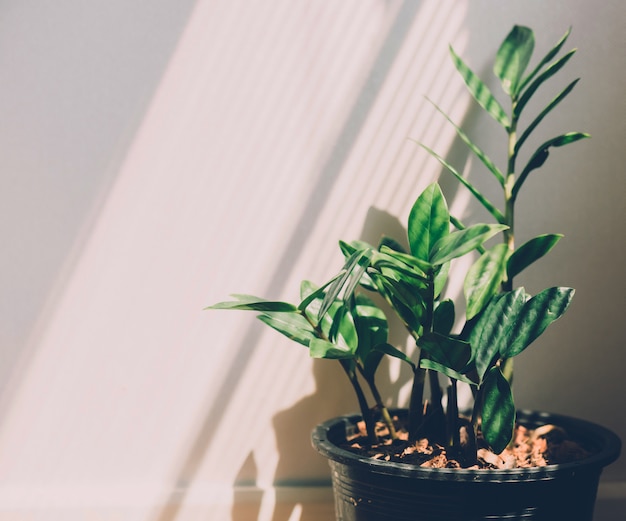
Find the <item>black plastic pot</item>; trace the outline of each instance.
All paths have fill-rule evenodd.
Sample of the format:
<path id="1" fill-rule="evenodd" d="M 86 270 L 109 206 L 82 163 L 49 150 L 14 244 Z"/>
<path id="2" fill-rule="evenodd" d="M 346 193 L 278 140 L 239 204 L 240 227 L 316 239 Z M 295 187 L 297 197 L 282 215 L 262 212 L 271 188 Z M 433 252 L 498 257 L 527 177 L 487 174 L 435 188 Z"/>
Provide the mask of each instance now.
<path id="1" fill-rule="evenodd" d="M 447 521 L 505 520 L 592 521 L 599 478 L 603 468 L 618 458 L 621 448 L 620 439 L 612 432 L 598 425 L 578 419 L 552 414 L 522 411 L 518 413 L 518 422 L 530 428 L 546 424 L 560 425 L 573 437 L 595 453 L 588 458 L 575 462 L 528 469 L 493 470 L 439 469 L 424 468 L 369 459 L 340 448 L 347 436 L 355 431 L 359 415 L 338 417 L 317 426 L 312 435 L 313 447 L 328 459 L 331 468 L 337 521 Z"/>

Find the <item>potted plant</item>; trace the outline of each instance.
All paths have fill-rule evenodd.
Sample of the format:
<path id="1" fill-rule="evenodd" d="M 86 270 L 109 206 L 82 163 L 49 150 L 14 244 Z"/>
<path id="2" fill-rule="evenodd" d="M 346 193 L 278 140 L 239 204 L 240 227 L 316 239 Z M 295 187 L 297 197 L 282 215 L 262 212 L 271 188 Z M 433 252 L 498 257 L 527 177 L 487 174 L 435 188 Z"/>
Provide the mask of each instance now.
<path id="1" fill-rule="evenodd" d="M 493 69 L 511 105 L 506 111 L 487 86 L 450 47 L 451 58 L 477 103 L 505 130 L 506 164 L 500 169 L 468 135 L 443 114 L 500 188 L 504 207 L 499 208 L 440 155 L 421 143 L 490 214 L 494 222 L 467 224 L 451 215 L 439 184 L 433 183 L 417 196 L 407 223 L 408 251 L 397 240 L 384 237 L 376 247 L 359 241 L 339 242 L 346 261 L 338 274 L 320 286 L 304 280 L 299 303 L 270 301 L 248 295 L 235 295 L 235 300 L 214 304 L 211 309 L 255 310 L 260 320 L 308 349 L 312 357 L 338 360 L 355 392 L 361 414 L 332 419 L 313 430 L 313 446 L 330 460 L 338 520 L 548 519 L 591 520 L 600 471 L 620 455 L 620 439 L 600 426 L 564 416 L 516 410 L 511 387 L 513 378 L 512 361 L 567 310 L 575 291 L 567 287 L 550 287 L 532 296 L 513 283 L 516 275 L 548 253 L 563 236 L 544 233 L 519 246 L 515 242 L 515 206 L 519 193 L 530 175 L 544 164 L 551 150 L 588 137 L 584 132 L 569 132 L 544 141 L 519 167 L 521 150 L 543 119 L 571 92 L 578 80 L 572 81 L 522 129 L 519 121 L 537 90 L 565 66 L 575 51 L 558 56 L 569 35 L 569 30 L 532 69 L 528 69 L 534 48 L 534 34 L 528 27 L 514 26 L 497 51 Z M 408 409 L 389 410 L 376 385 L 376 370 L 385 355 L 398 358 L 410 365 L 413 377 Z M 412 355 L 388 343 L 388 322 L 380 302 L 397 315 L 419 349 Z M 458 258 L 474 254 L 475 259 L 465 274 L 463 296 L 458 303 L 446 294 L 446 281 Z M 472 389 L 473 407 L 467 412 L 459 406 L 458 389 L 461 384 Z"/>

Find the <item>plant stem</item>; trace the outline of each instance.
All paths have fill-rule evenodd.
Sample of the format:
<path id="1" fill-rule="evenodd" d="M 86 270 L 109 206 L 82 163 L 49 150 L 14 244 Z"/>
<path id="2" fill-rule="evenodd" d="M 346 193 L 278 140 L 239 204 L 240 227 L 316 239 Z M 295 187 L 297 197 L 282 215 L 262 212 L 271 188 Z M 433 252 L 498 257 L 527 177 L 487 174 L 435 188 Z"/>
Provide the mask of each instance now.
<path id="1" fill-rule="evenodd" d="M 376 443 L 378 440 L 375 430 L 375 421 L 366 399 L 365 395 L 359 382 L 350 360 L 341 359 L 339 360 L 355 391 L 363 419 L 365 423 L 368 439 L 371 444 Z"/>
<path id="2" fill-rule="evenodd" d="M 387 408 L 384 404 L 381 396 L 378 390 L 373 378 L 367 378 L 366 376 L 366 380 L 374 398 L 377 407 L 380 412 L 382 420 L 388 428 L 389 434 L 392 440 L 397 439 L 397 433 L 392 419 Z M 361 366 L 357 366 L 362 374 L 363 374 Z"/>

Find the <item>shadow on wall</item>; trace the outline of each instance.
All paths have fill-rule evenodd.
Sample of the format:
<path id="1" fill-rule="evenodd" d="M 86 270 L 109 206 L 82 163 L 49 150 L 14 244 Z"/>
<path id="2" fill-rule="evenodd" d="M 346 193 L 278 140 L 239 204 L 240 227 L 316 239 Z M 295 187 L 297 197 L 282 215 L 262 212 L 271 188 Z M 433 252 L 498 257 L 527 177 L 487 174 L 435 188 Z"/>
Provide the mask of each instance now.
<path id="1" fill-rule="evenodd" d="M 313 374 L 315 381 L 315 391 L 301 400 L 291 407 L 275 415 L 273 421 L 279 458 L 274 483 L 277 487 L 286 486 L 306 486 L 327 485 L 331 482 L 326 460 L 315 452 L 311 446 L 310 435 L 315 425 L 333 416 L 355 412 L 358 406 L 351 387 L 339 364 L 333 360 L 313 360 Z M 376 246 L 383 236 L 392 237 L 402 243 L 406 243 L 406 232 L 397 218 L 376 208 L 369 209 L 360 239 Z M 410 369 L 404 363 L 396 376 L 392 377 L 389 365 L 389 359 L 385 356 L 377 374 L 377 383 L 394 406 L 399 403 L 401 389 L 411 378 Z M 277 501 L 271 521 L 289 521 L 292 513 L 291 509 Z M 395 331 L 395 337 L 390 339 L 394 345 L 405 345 L 409 336 L 401 333 L 405 329 L 398 324 L 393 324 L 390 330 Z M 314 520 L 319 511 L 313 506 L 302 503 L 300 517 L 301 521 Z M 321 470 L 316 474 L 328 473 L 328 479 L 318 482 L 303 481 L 302 476 L 316 468 Z M 239 474 L 244 483 L 249 482 L 251 465 L 250 456 Z M 341 410 L 345 401 L 337 398 L 348 396 L 352 402 L 350 410 Z M 240 519 L 242 506 L 235 505 L 233 511 L 233 521 Z M 394 314 L 388 313 L 389 321 L 398 321 Z M 386 303 L 378 301 L 382 307 Z"/>
<path id="2" fill-rule="evenodd" d="M 352 107 L 331 151 L 320 169 L 319 175 L 303 210 L 286 249 L 289 254 L 280 259 L 269 282 L 265 294 L 279 294 L 295 259 L 304 247 L 319 214 L 357 140 L 389 72 L 421 7 L 421 1 L 405 0 L 397 12 L 396 19 L 389 29 L 387 37 L 372 64 L 370 72 L 356 96 Z M 177 483 L 191 483 L 196 475 L 201 461 L 215 434 L 215 425 L 223 416 L 229 405 L 229 398 L 237 386 L 245 365 L 250 359 L 258 336 L 256 326 L 246 333 L 244 340 L 237 348 L 239 364 L 232 367 L 225 377 L 217 395 L 223 399 L 216 400 L 207 415 L 177 473 Z M 336 402 L 332 391 L 325 398 L 307 396 L 305 404 L 300 403 L 275 419 L 281 460 L 278 468 L 282 470 L 287 463 L 301 457 L 301 452 L 312 453 L 309 440 L 313 410 L 324 410 L 328 415 L 328 402 Z M 294 450 L 283 435 L 281 427 L 289 418 L 290 432 L 293 425 L 303 425 L 302 414 L 306 414 L 305 434 L 298 439 Z M 157 521 L 173 521 L 178 518 L 179 506 L 183 501 L 173 500 L 178 493 L 172 492 L 171 501 L 165 502 L 169 506 L 156 516 Z M 327 389 L 325 380 L 320 376 L 317 382 L 320 389 Z M 297 438 L 291 434 L 288 438 Z"/>

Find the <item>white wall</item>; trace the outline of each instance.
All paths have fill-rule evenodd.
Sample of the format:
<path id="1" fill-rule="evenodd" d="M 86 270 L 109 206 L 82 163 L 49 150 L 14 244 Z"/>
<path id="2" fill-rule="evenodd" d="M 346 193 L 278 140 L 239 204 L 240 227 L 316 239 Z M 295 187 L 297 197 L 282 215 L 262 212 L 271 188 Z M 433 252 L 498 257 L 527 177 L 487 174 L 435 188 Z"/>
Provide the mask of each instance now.
<path id="1" fill-rule="evenodd" d="M 517 404 L 589 418 L 626 435 L 626 418 L 610 409 L 626 394 L 620 324 L 626 281 L 621 265 L 625 247 L 619 230 L 624 218 L 623 136 L 624 16 L 620 2 L 553 1 L 549 2 L 351 0 L 343 2 L 236 1 L 22 2 L 0 3 L 0 150 L 0 226 L 5 247 L 0 278 L 3 295 L 0 334 L 0 519 L 86 519 L 156 520 L 225 519 L 238 498 L 232 519 L 319 519 L 328 514 L 328 497 L 311 487 L 327 479 L 326 463 L 309 448 L 308 433 L 318 420 L 356 408 L 339 371 L 332 363 L 312 363 L 304 351 L 266 330 L 244 314 L 202 311 L 202 307 L 237 291 L 295 300 L 300 279 L 322 280 L 338 267 L 337 241 L 398 230 L 419 190 L 439 174 L 438 166 L 406 138 L 422 139 L 458 158 L 453 135 L 422 96 L 428 95 L 471 129 L 478 125 L 485 148 L 497 151 L 501 137 L 490 123 L 477 117 L 446 55 L 449 41 L 476 70 L 484 71 L 502 38 L 515 22 L 535 28 L 538 49 L 546 49 L 572 24 L 571 45 L 580 49 L 562 77 L 583 77 L 563 109 L 544 124 L 547 135 L 570 130 L 588 130 L 594 138 L 556 152 L 520 201 L 519 240 L 544 231 L 561 231 L 567 236 L 540 269 L 529 271 L 522 282 L 534 290 L 550 283 L 575 286 L 578 294 L 569 314 L 518 361 Z M 625 498 L 626 468 L 622 459 L 604 472 L 602 498 Z M 393 395 L 402 398 L 402 374 L 393 363 L 384 378 Z M 291 510 L 299 493 L 273 485 L 303 486 L 303 504 Z M 243 498 L 232 485 L 258 487 Z M 472 213 L 461 196 L 454 208 Z"/>

